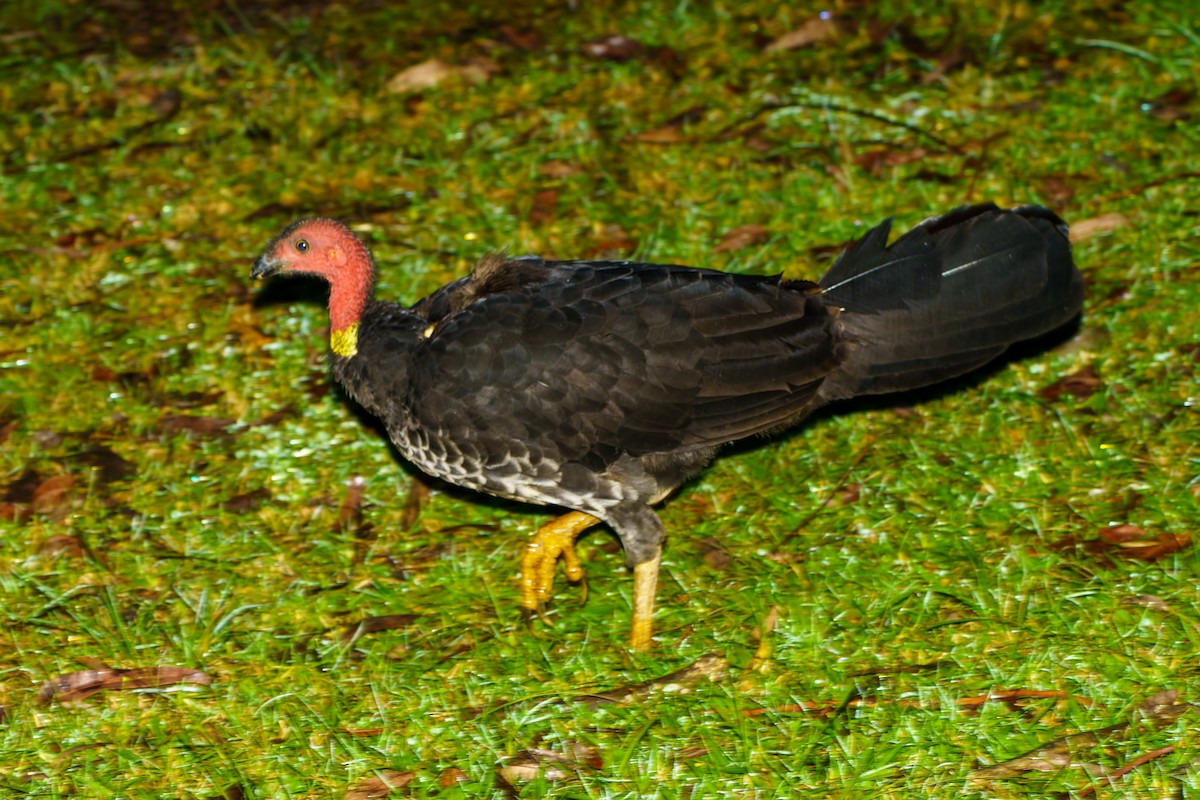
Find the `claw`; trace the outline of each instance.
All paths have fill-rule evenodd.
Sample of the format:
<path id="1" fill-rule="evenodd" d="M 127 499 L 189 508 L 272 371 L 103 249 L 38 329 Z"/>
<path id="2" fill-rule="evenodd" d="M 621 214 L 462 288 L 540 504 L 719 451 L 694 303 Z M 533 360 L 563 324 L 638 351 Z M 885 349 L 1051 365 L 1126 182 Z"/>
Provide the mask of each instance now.
<path id="1" fill-rule="evenodd" d="M 578 582 L 584 579 L 584 571 L 574 549 L 574 541 L 583 531 L 601 522 L 597 518 L 582 512 L 571 512 L 542 526 L 526 545 L 521 567 L 521 607 L 531 616 L 534 612 L 540 616 L 543 605 L 549 600 L 553 586 L 556 563 L 559 557 L 563 557 L 565 574 L 570 582 Z"/>

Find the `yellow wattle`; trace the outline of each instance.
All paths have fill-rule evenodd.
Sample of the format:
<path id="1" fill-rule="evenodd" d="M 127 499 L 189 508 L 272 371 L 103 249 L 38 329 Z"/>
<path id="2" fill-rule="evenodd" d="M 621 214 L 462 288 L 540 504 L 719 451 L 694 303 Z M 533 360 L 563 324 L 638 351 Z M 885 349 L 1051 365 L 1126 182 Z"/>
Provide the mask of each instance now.
<path id="1" fill-rule="evenodd" d="M 347 358 L 354 356 L 357 352 L 358 330 L 360 324 L 354 323 L 341 330 L 332 330 L 330 337 L 330 348 L 336 355 Z"/>

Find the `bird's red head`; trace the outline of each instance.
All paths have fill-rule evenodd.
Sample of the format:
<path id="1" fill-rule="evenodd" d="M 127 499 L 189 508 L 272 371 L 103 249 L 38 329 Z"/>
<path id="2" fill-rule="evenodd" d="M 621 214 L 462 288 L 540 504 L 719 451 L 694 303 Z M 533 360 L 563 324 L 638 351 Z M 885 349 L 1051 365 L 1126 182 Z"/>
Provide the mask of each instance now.
<path id="1" fill-rule="evenodd" d="M 349 228 L 335 220 L 324 218 L 306 218 L 292 223 L 271 241 L 252 269 L 252 277 L 258 278 L 282 272 L 289 272 L 318 275 L 333 284 L 348 270 L 362 269 L 361 262 L 364 258 L 369 264 L 370 257 L 362 243 Z"/>
<path id="2" fill-rule="evenodd" d="M 350 358 L 356 353 L 358 323 L 371 293 L 374 269 L 372 258 L 366 247 L 350 229 L 340 222 L 325 218 L 308 218 L 292 223 L 270 242 L 265 251 L 255 262 L 251 272 L 252 278 L 261 278 L 276 274 L 305 274 L 319 276 L 330 284 L 329 310 L 331 325 L 331 347 L 335 354 Z"/>

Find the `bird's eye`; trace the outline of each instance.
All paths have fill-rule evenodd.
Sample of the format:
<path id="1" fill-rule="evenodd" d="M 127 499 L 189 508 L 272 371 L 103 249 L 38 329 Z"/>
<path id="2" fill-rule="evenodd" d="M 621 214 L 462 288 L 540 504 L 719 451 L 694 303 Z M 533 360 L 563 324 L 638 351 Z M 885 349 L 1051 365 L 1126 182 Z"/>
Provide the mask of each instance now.
<path id="1" fill-rule="evenodd" d="M 301 253 L 306 253 L 309 249 L 309 243 L 305 240 L 301 239 L 296 241 L 295 246 L 296 250 Z"/>

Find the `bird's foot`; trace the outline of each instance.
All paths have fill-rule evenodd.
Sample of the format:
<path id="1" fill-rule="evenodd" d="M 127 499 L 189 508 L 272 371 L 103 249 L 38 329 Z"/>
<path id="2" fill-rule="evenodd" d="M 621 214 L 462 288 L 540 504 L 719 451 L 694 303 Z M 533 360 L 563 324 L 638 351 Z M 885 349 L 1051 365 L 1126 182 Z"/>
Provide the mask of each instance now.
<path id="1" fill-rule="evenodd" d="M 650 649 L 652 643 L 653 623 L 656 590 L 661 559 L 661 547 L 650 560 L 637 564 L 634 568 L 634 591 L 632 624 L 630 640 L 630 646 L 632 650 L 645 652 Z"/>
<path id="2" fill-rule="evenodd" d="M 538 613 L 551 596 L 557 559 L 561 556 L 564 562 L 564 570 L 569 581 L 578 582 L 584 578 L 584 572 L 574 549 L 574 541 L 583 531 L 601 522 L 596 517 L 580 512 L 571 512 L 542 526 L 526 545 L 521 567 L 521 607 L 528 613 Z"/>

